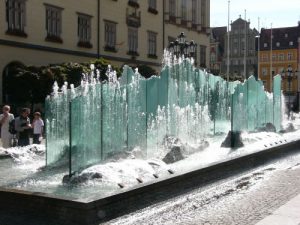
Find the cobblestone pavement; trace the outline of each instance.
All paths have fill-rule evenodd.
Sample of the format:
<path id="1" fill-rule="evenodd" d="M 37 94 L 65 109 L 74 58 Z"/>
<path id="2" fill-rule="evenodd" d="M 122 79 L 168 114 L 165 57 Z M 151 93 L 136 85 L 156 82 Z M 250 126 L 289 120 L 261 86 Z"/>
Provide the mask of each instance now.
<path id="1" fill-rule="evenodd" d="M 300 193 L 300 154 L 296 155 L 290 156 L 275 163 L 263 166 L 255 169 L 247 173 L 212 185 L 208 187 L 207 186 L 178 197 L 165 201 L 108 222 L 105 224 L 120 224 L 124 225 L 129 224 L 162 224 L 207 225 L 253 225 L 270 214 L 275 210 Z"/>

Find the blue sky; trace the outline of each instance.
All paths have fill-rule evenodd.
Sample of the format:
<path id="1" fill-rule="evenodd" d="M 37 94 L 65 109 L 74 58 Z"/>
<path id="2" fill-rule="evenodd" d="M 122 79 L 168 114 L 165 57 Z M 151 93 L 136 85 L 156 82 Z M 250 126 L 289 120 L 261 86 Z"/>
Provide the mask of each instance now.
<path id="1" fill-rule="evenodd" d="M 230 20 L 234 21 L 236 19 L 241 15 L 244 19 L 244 10 L 247 9 L 247 21 L 249 18 L 251 23 L 250 25 L 253 29 L 253 27 L 258 28 L 258 17 L 260 17 L 260 27 L 271 28 L 271 22 L 273 27 L 279 27 L 296 26 L 300 18 L 300 0 L 230 0 Z M 228 0 L 211 0 L 211 27 L 220 26 L 227 26 Z"/>

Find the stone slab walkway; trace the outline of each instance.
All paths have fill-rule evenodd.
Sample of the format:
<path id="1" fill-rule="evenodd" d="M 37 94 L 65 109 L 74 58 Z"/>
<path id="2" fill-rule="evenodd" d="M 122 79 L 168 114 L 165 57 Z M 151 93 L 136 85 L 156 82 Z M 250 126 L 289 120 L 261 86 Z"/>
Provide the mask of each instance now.
<path id="1" fill-rule="evenodd" d="M 275 211 L 269 216 L 265 218 L 256 224 L 257 225 L 300 225 L 300 195 L 298 195 L 284 205 L 279 208 Z"/>

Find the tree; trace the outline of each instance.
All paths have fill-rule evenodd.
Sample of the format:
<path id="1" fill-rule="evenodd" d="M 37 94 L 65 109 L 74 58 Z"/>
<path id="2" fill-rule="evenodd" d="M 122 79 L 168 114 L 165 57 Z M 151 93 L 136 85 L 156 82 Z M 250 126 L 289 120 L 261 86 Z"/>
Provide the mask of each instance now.
<path id="1" fill-rule="evenodd" d="M 143 65 L 139 65 L 138 68 L 139 73 L 144 77 L 146 78 L 150 78 L 152 76 L 157 74 L 155 70 L 149 66 L 144 64 Z"/>

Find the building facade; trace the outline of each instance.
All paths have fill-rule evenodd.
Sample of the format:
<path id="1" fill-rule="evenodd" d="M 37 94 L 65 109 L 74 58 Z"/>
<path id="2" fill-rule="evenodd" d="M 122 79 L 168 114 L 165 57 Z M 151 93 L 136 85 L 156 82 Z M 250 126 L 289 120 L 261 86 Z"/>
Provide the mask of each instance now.
<path id="1" fill-rule="evenodd" d="M 89 1 L 79 0 L 75 2 L 70 0 L 5 0 L 0 2 L 0 87 L 5 81 L 5 77 L 9 76 L 9 64 L 18 62 L 28 65 L 45 65 L 66 62 L 83 62 L 102 57 L 119 66 L 126 64 L 131 66 L 148 65 L 159 72 L 162 60 L 163 50 L 167 47 L 169 42 L 174 40 L 180 32 L 184 32 L 189 40 L 193 40 L 199 45 L 196 57 L 196 63 L 206 68 L 209 57 L 209 36 L 210 0 L 150 0 L 146 1 L 130 0 L 95 0 Z M 1 90 L 0 95 L 0 102 L 5 101 L 5 97 Z"/>
<path id="2" fill-rule="evenodd" d="M 257 60 L 256 37 L 259 33 L 255 28 L 253 29 L 250 28 L 250 22 L 249 22 L 240 18 L 231 23 L 231 27 L 230 32 L 226 34 L 225 40 L 227 40 L 229 34 L 229 41 L 230 39 L 229 48 L 229 55 L 230 59 L 229 66 L 229 73 L 231 77 L 238 77 L 241 79 L 247 78 L 252 75 L 256 75 L 257 67 Z M 227 55 L 223 59 L 223 71 L 226 71 L 227 65 Z M 225 41 L 225 52 L 227 53 L 227 45 L 227 41 Z M 246 75 L 244 71 L 245 70 L 244 65 L 246 65 Z"/>
<path id="3" fill-rule="evenodd" d="M 272 83 L 270 82 L 273 77 L 279 73 L 282 77 L 282 89 L 284 94 L 288 96 L 292 96 L 289 101 L 293 101 L 295 100 L 298 87 L 297 70 L 298 72 L 299 47 L 298 40 L 300 36 L 300 24 L 294 27 L 290 27 L 267 29 L 263 29 L 262 28 L 260 38 L 259 65 L 259 77 L 265 84 L 266 89 L 269 91 L 272 89 Z"/>
<path id="4" fill-rule="evenodd" d="M 225 44 L 225 39 L 227 31 L 227 27 L 225 26 L 223 27 L 217 27 L 211 28 L 210 41 L 210 65 L 209 67 L 211 72 L 216 75 L 221 75 L 226 73 L 226 71 L 223 71 L 222 64 L 225 56 L 226 59 Z"/>
<path id="5" fill-rule="evenodd" d="M 197 47 L 197 53 L 195 56 L 195 61 L 196 65 L 206 68 L 209 66 L 209 48 L 210 40 L 209 42 L 210 28 L 210 0 L 166 0 L 164 6 L 165 10 L 164 19 L 165 23 L 164 30 L 164 43 L 168 44 L 176 39 L 180 32 L 184 32 L 188 39 L 196 41 Z"/>

